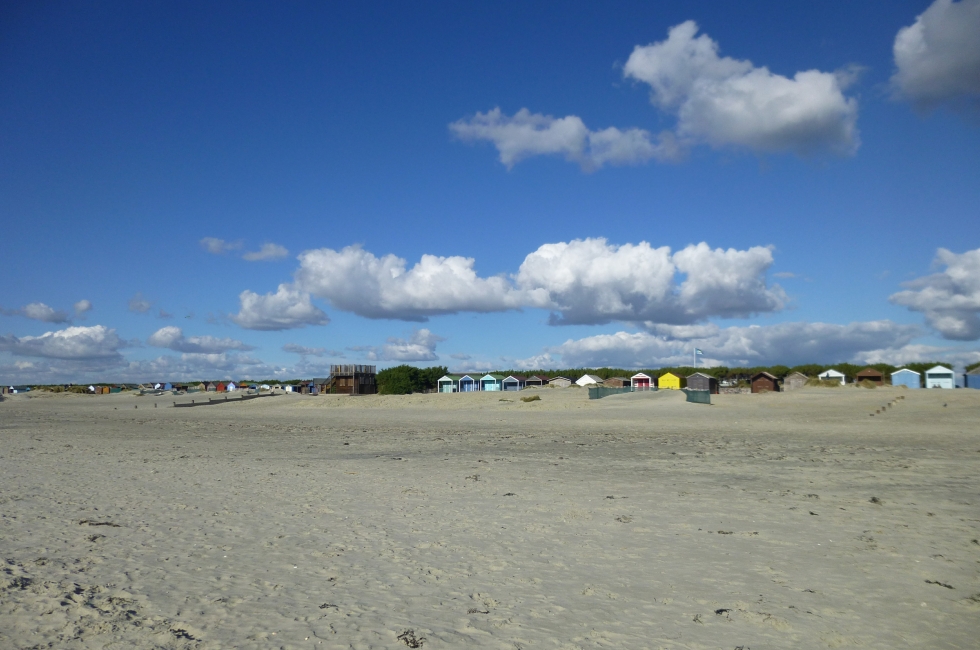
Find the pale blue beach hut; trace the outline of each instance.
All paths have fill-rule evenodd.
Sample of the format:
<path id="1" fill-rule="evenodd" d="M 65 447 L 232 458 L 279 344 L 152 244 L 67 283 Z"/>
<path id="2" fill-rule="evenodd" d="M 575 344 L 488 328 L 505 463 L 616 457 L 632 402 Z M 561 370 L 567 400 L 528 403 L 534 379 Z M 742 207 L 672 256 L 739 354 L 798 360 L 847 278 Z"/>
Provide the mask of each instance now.
<path id="1" fill-rule="evenodd" d="M 464 375 L 459 379 L 458 386 L 459 392 L 474 392 L 479 391 L 479 382 L 473 377 L 469 375 Z"/>
<path id="2" fill-rule="evenodd" d="M 504 377 L 500 375 L 488 373 L 488 374 L 482 377 L 480 381 L 482 391 L 502 391 L 502 384 Z"/>
<path id="3" fill-rule="evenodd" d="M 906 368 L 901 369 L 896 371 L 891 374 L 892 386 L 902 386 L 913 389 L 919 389 L 921 386 L 921 374 Z"/>
<path id="4" fill-rule="evenodd" d="M 444 376 L 437 381 L 438 392 L 443 393 L 452 393 L 459 392 L 459 387 L 460 375 L 449 374 Z"/>

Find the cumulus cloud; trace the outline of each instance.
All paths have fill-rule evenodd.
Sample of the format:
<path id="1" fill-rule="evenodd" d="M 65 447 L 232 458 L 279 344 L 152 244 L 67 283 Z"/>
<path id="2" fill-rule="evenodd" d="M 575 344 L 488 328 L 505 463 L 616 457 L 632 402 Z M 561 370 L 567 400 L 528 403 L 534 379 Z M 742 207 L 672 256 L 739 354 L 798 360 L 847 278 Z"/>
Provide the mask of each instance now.
<path id="1" fill-rule="evenodd" d="M 551 349 L 547 353 L 560 355 L 564 365 L 579 367 L 613 367 L 638 368 L 691 364 L 691 348 L 696 347 L 704 351 L 703 361 L 708 365 L 749 366 L 781 363 L 791 365 L 810 362 L 827 363 L 846 361 L 861 363 L 907 346 L 922 331 L 917 326 L 899 324 L 885 320 L 843 325 L 799 322 L 762 326 L 720 328 L 702 337 L 680 339 L 656 335 L 648 332 L 604 334 L 568 341 Z"/>
<path id="2" fill-rule="evenodd" d="M 211 254 L 220 255 L 231 251 L 240 249 L 243 244 L 241 240 L 230 242 L 219 238 L 209 237 L 205 237 L 199 241 L 200 245 Z"/>
<path id="3" fill-rule="evenodd" d="M 244 253 L 242 258 L 248 261 L 265 261 L 281 259 L 289 256 L 289 251 L 283 246 L 273 243 L 264 243 L 258 251 L 252 251 Z"/>
<path id="4" fill-rule="evenodd" d="M 37 336 L 17 337 L 13 335 L 0 336 L 0 351 L 6 351 L 18 356 L 39 357 L 67 360 L 104 360 L 119 361 L 123 358 L 118 351 L 128 345 L 118 337 L 115 330 L 99 325 L 90 327 L 81 327 L 75 326 Z"/>
<path id="5" fill-rule="evenodd" d="M 623 130 L 612 127 L 597 131 L 590 131 L 579 116 L 571 115 L 560 118 L 531 112 L 524 107 L 512 116 L 504 115 L 498 107 L 484 113 L 477 112 L 473 117 L 450 124 L 450 130 L 460 139 L 466 141 L 490 141 L 498 149 L 500 161 L 509 169 L 523 159 L 537 155 L 560 155 L 569 161 L 578 163 L 584 171 L 593 171 L 607 164 L 616 165 L 640 164 L 651 159 L 672 160 L 679 157 L 680 151 L 672 134 L 667 132 L 654 136 L 646 130 L 635 128 Z"/>
<path id="6" fill-rule="evenodd" d="M 905 306 L 911 310 L 924 313 L 927 323 L 935 329 L 945 338 L 955 340 L 980 340 L 980 248 L 959 255 L 941 247 L 937 252 L 935 263 L 946 267 L 943 271 L 904 284 L 906 290 L 894 294 L 889 298 L 892 303 Z"/>
<path id="7" fill-rule="evenodd" d="M 219 354 L 231 350 L 252 350 L 254 347 L 230 338 L 218 338 L 210 336 L 196 336 L 186 337 L 180 328 L 175 326 L 167 326 L 156 331 L 148 338 L 147 343 L 152 346 L 166 348 L 179 352 L 203 354 Z"/>
<path id="8" fill-rule="evenodd" d="M 77 316 L 81 316 L 91 310 L 93 306 L 90 300 L 84 299 L 75 303 L 73 306 L 74 311 Z"/>
<path id="9" fill-rule="evenodd" d="M 301 289 L 328 301 L 336 308 L 370 318 L 386 318 L 425 322 L 429 316 L 467 311 L 485 313 L 517 308 L 527 304 L 527 298 L 517 291 L 505 277 L 480 278 L 474 269 L 475 259 L 457 256 L 447 257 L 424 255 L 410 270 L 405 260 L 390 254 L 379 258 L 357 246 L 350 246 L 338 251 L 326 248 L 307 251 L 299 255 L 300 267 L 296 273 L 296 282 Z"/>
<path id="10" fill-rule="evenodd" d="M 962 0 L 956 3 L 949 0 L 936 0 L 911 25 L 900 29 L 896 36 L 893 47 L 896 70 L 891 79 L 892 86 L 896 96 L 909 100 L 918 108 L 927 110 L 945 104 L 957 107 L 980 108 L 980 0 Z"/>
<path id="11" fill-rule="evenodd" d="M 239 314 L 230 316 L 231 320 L 245 329 L 275 331 L 300 328 L 310 325 L 325 325 L 330 322 L 328 316 L 312 303 L 309 293 L 299 290 L 287 284 L 280 284 L 275 294 L 262 295 L 246 290 L 239 295 L 240 309 Z"/>
<path id="12" fill-rule="evenodd" d="M 279 290 L 309 300 L 308 293 L 328 301 L 336 308 L 370 318 L 383 318 L 424 322 L 431 316 L 464 312 L 486 313 L 525 308 L 539 308 L 552 310 L 551 324 L 599 324 L 614 321 L 690 324 L 712 317 L 743 317 L 782 310 L 788 298 L 778 285 L 768 286 L 765 275 L 773 262 L 772 249 L 760 246 L 744 250 L 710 248 L 705 242 L 673 252 L 669 247 L 654 248 L 648 243 L 614 245 L 601 238 L 545 244 L 527 256 L 514 276 L 479 277 L 473 258 L 424 255 L 411 269 L 405 260 L 391 254 L 379 257 L 354 245 L 338 251 L 325 248 L 302 252 L 294 289 L 282 284 Z M 261 297 L 246 291 L 242 297 L 244 303 Z"/>
<path id="13" fill-rule="evenodd" d="M 705 243 L 689 246 L 672 254 L 669 247 L 653 248 L 649 243 L 611 245 L 603 237 L 544 245 L 526 257 L 516 277 L 517 283 L 530 295 L 540 296 L 545 291 L 546 300 L 537 304 L 559 312 L 551 318 L 552 324 L 599 324 L 614 320 L 680 324 L 696 322 L 711 316 L 738 317 L 780 310 L 787 298 L 780 287 L 766 285 L 765 274 L 773 262 L 771 249 L 764 247 L 754 247 L 744 251 L 712 249 Z M 674 278 L 678 272 L 686 274 L 686 279 L 678 286 Z"/>
<path id="14" fill-rule="evenodd" d="M 152 307 L 152 303 L 144 299 L 141 292 L 137 292 L 128 302 L 128 310 L 135 313 L 146 313 Z"/>
<path id="15" fill-rule="evenodd" d="M 326 354 L 327 350 L 321 347 L 308 347 L 290 343 L 282 346 L 282 350 L 286 352 L 298 354 L 302 356 L 307 356 L 322 357 Z"/>
<path id="16" fill-rule="evenodd" d="M 797 72 L 792 79 L 772 72 L 766 67 L 756 67 L 749 61 L 719 56 L 717 43 L 706 35 L 696 36 L 699 26 L 693 21 L 687 21 L 670 29 L 667 40 L 635 48 L 624 67 L 624 76 L 649 84 L 651 102 L 660 109 L 677 116 L 677 136 L 686 142 L 708 144 L 715 147 L 738 146 L 761 152 L 792 152 L 802 155 L 826 152 L 842 155 L 854 154 L 858 146 L 856 123 L 858 109 L 856 100 L 844 96 L 843 91 L 854 78 L 853 71 L 835 73 L 810 70 Z"/>
<path id="17" fill-rule="evenodd" d="M 416 329 L 408 340 L 393 337 L 389 338 L 385 344 L 379 347 L 369 346 L 350 348 L 356 351 L 366 352 L 366 359 L 380 361 L 430 361 L 439 359 L 435 352 L 437 343 L 446 339 L 433 333 L 429 329 Z"/>

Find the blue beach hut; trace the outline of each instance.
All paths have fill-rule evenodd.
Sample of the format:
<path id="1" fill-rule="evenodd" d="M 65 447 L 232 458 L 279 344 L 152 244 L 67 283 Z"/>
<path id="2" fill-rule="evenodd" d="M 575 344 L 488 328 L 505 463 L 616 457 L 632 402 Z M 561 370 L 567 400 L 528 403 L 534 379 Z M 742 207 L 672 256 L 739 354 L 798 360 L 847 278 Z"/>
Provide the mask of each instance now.
<path id="1" fill-rule="evenodd" d="M 917 389 L 921 387 L 921 377 L 920 373 L 904 368 L 891 373 L 892 386 L 904 386 L 908 388 Z"/>
<path id="2" fill-rule="evenodd" d="M 963 386 L 966 388 L 980 389 L 980 367 L 964 374 L 964 381 Z"/>

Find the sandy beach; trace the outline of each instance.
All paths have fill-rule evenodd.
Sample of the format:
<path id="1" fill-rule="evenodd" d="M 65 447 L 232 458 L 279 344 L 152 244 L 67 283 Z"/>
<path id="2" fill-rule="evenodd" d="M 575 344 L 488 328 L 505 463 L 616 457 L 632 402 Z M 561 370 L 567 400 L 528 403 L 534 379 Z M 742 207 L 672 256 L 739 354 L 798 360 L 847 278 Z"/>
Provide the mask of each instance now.
<path id="1" fill-rule="evenodd" d="M 805 389 L 794 393 L 714 396 L 713 406 L 688 404 L 679 392 L 632 394 L 592 401 L 579 389 L 393 397 L 283 396 L 203 408 L 173 408 L 170 397 L 43 395 L 9 397 L 0 404 L 0 648 L 753 648 L 977 648 L 980 621 L 980 392 L 882 389 Z M 906 398 L 875 418 L 868 415 L 900 395 Z M 519 402 L 527 394 L 541 394 L 540 402 Z"/>

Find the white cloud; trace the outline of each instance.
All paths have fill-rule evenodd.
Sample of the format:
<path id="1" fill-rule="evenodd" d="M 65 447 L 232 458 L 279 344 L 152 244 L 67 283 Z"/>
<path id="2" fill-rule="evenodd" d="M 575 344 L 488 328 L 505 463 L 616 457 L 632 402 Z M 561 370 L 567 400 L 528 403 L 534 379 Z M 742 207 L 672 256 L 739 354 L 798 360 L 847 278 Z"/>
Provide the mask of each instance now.
<path id="1" fill-rule="evenodd" d="M 646 332 L 605 334 L 572 340 L 548 350 L 550 354 L 560 354 L 564 365 L 576 367 L 610 367 L 639 368 L 672 365 L 690 365 L 692 348 L 697 347 L 705 352 L 701 360 L 706 365 L 748 366 L 773 364 L 826 363 L 849 361 L 863 363 L 901 349 L 922 332 L 917 326 L 897 324 L 886 320 L 854 323 L 847 325 L 797 322 L 763 326 L 733 327 L 704 332 L 704 337 L 682 339 L 659 336 Z"/>
<path id="2" fill-rule="evenodd" d="M 515 276 L 478 277 L 473 258 L 425 255 L 410 269 L 405 259 L 389 254 L 380 258 L 356 245 L 337 251 L 325 248 L 302 252 L 294 286 L 281 285 L 277 297 L 310 302 L 307 293 L 330 302 L 336 308 L 370 318 L 383 318 L 424 322 L 431 316 L 464 312 L 486 313 L 525 308 L 552 309 L 551 324 L 596 324 L 614 321 L 690 324 L 711 317 L 742 317 L 781 310 L 788 299 L 779 285 L 767 286 L 766 274 L 774 259 L 767 246 L 740 250 L 711 249 L 705 242 L 672 253 L 669 247 L 654 248 L 648 243 L 613 245 L 601 238 L 545 244 L 527 256 Z M 252 321 L 246 315 L 275 296 L 262 297 L 247 291 L 242 294 L 243 311 L 234 319 L 241 325 Z M 260 329 L 285 329 L 279 326 Z"/>
<path id="3" fill-rule="evenodd" d="M 76 315 L 80 316 L 86 313 L 92 309 L 92 302 L 86 299 L 84 299 L 75 303 L 73 306 Z"/>
<path id="4" fill-rule="evenodd" d="M 258 251 L 244 253 L 242 257 L 247 261 L 264 261 L 281 259 L 286 257 L 290 254 L 285 247 L 274 243 L 264 243 Z"/>
<path id="5" fill-rule="evenodd" d="M 941 333 L 944 338 L 955 340 L 980 340 L 980 248 L 959 255 L 941 247 L 937 252 L 935 263 L 947 267 L 941 272 L 905 283 L 906 290 L 894 294 L 889 298 L 892 303 L 905 306 L 911 310 L 924 313 L 927 323 Z"/>
<path id="6" fill-rule="evenodd" d="M 145 313 L 151 309 L 152 303 L 144 299 L 141 292 L 137 292 L 128 302 L 128 310 L 135 313 Z"/>
<path id="7" fill-rule="evenodd" d="M 328 301 L 336 308 L 370 318 L 388 318 L 424 322 L 429 316 L 467 311 L 478 312 L 492 312 L 518 308 L 527 303 L 526 297 L 514 289 L 508 280 L 502 277 L 479 278 L 474 270 L 475 260 L 458 256 L 448 257 L 425 255 L 409 270 L 405 260 L 390 254 L 379 258 L 357 246 L 350 246 L 338 251 L 326 248 L 307 251 L 299 255 L 300 267 L 296 273 L 297 285 L 303 290 Z"/>
<path id="8" fill-rule="evenodd" d="M 55 310 L 51 307 L 41 302 L 35 302 L 25 306 L 16 312 L 28 318 L 44 322 L 57 324 L 69 322 L 69 318 L 66 312 L 59 310 Z"/>
<path id="9" fill-rule="evenodd" d="M 618 165 L 639 164 L 651 159 L 674 160 L 680 155 L 673 134 L 666 132 L 655 137 L 647 131 L 636 128 L 622 130 L 612 127 L 597 131 L 590 131 L 578 116 L 572 115 L 560 118 L 541 114 L 533 114 L 524 107 L 511 117 L 504 115 L 498 107 L 485 113 L 476 113 L 472 118 L 460 120 L 450 124 L 450 130 L 460 139 L 466 141 L 483 140 L 493 142 L 499 153 L 499 159 L 508 169 L 521 160 L 536 155 L 560 155 L 569 161 L 578 163 L 584 171 L 593 171 L 607 164 Z"/>
<path id="10" fill-rule="evenodd" d="M 290 343 L 282 346 L 282 350 L 286 352 L 298 354 L 302 356 L 306 356 L 323 357 L 327 352 L 326 348 L 318 347 L 308 347 Z"/>
<path id="11" fill-rule="evenodd" d="M 893 47 L 896 70 L 890 81 L 897 96 L 907 99 L 921 109 L 930 109 L 945 103 L 958 107 L 980 108 L 980 0 L 962 0 L 956 3 L 949 0 L 936 0 L 909 26 L 901 28 L 896 36 Z"/>
<path id="12" fill-rule="evenodd" d="M 526 257 L 516 277 L 518 285 L 530 295 L 539 296 L 543 290 L 548 300 L 537 305 L 553 309 L 561 314 L 552 318 L 552 324 L 598 324 L 614 320 L 682 324 L 695 322 L 711 316 L 736 317 L 780 310 L 787 299 L 780 286 L 766 286 L 765 273 L 773 261 L 771 250 L 765 247 L 754 247 L 745 251 L 713 249 L 704 243 L 688 246 L 672 255 L 669 247 L 654 248 L 646 242 L 618 246 L 609 244 L 603 237 L 544 245 Z M 678 272 L 685 273 L 687 278 L 678 286 L 674 278 Z"/>
<path id="13" fill-rule="evenodd" d="M 67 360 L 100 360 L 121 361 L 122 357 L 118 350 L 128 345 L 118 337 L 115 330 L 99 325 L 90 327 L 81 327 L 75 326 L 37 336 L 16 337 L 12 335 L 0 336 L 0 351 L 7 351 L 19 356 L 40 357 Z"/>
<path id="14" fill-rule="evenodd" d="M 414 331 L 408 340 L 391 337 L 382 347 L 366 346 L 349 348 L 355 351 L 366 352 L 366 359 L 380 361 L 430 361 L 439 359 L 435 352 L 437 343 L 446 339 L 433 333 L 429 330 L 422 328 Z"/>
<path id="15" fill-rule="evenodd" d="M 472 359 L 472 356 L 464 353 L 454 353 L 449 355 L 453 359 L 457 360 L 464 361 Z"/>
<path id="16" fill-rule="evenodd" d="M 275 294 L 260 295 L 247 290 L 240 294 L 240 310 L 238 314 L 230 316 L 231 320 L 245 329 L 275 331 L 300 328 L 310 325 L 326 325 L 330 320 L 323 311 L 311 303 L 310 295 L 287 284 L 280 284 Z"/>
<path id="17" fill-rule="evenodd" d="M 791 152 L 807 155 L 826 151 L 842 155 L 854 154 L 858 146 L 856 99 L 844 97 L 843 91 L 854 76 L 853 72 L 834 73 L 811 70 L 797 72 L 792 79 L 772 72 L 767 67 L 755 67 L 751 62 L 718 56 L 718 44 L 706 35 L 695 36 L 699 28 L 693 20 L 672 27 L 665 41 L 635 47 L 624 68 L 624 76 L 649 84 L 651 91 L 651 102 L 660 109 L 677 116 L 677 135 L 683 141 L 721 147 L 732 145 L 762 152 Z"/>
<path id="18" fill-rule="evenodd" d="M 546 353 L 522 359 L 511 359 L 509 365 L 516 369 L 523 370 L 551 369 L 559 365 L 555 358 L 550 353 Z"/>
<path id="19" fill-rule="evenodd" d="M 201 354 L 219 354 L 231 350 L 252 350 L 254 347 L 230 338 L 218 338 L 210 336 L 197 336 L 185 337 L 180 327 L 173 326 L 167 326 L 156 331 L 148 338 L 147 343 L 152 346 L 167 348 L 179 352 Z"/>
<path id="20" fill-rule="evenodd" d="M 201 246 L 210 253 L 218 255 L 226 253 L 233 250 L 237 250 L 241 248 L 243 244 L 241 240 L 230 242 L 219 238 L 209 237 L 205 237 L 199 241 Z"/>
<path id="21" fill-rule="evenodd" d="M 680 287 L 679 299 L 687 315 L 693 320 L 714 316 L 732 318 L 777 311 L 783 308 L 787 299 L 782 289 L 777 285 L 771 288 L 766 285 L 765 274 L 774 261 L 770 248 L 758 246 L 742 251 L 734 249 L 711 249 L 705 242 L 695 245 L 690 245 L 674 254 L 673 259 L 679 272 L 686 274 L 686 278 Z"/>

